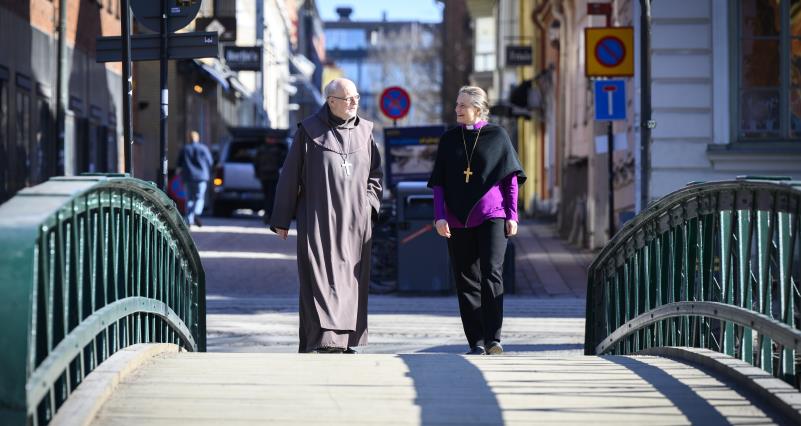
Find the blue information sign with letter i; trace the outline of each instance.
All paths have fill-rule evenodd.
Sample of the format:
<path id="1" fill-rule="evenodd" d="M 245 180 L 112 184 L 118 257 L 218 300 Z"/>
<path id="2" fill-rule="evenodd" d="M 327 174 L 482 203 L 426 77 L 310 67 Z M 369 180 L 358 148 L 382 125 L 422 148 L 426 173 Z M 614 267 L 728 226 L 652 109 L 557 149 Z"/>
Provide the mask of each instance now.
<path id="1" fill-rule="evenodd" d="M 596 80 L 594 83 L 595 105 L 595 121 L 613 121 L 626 119 L 626 105 L 625 80 Z"/>

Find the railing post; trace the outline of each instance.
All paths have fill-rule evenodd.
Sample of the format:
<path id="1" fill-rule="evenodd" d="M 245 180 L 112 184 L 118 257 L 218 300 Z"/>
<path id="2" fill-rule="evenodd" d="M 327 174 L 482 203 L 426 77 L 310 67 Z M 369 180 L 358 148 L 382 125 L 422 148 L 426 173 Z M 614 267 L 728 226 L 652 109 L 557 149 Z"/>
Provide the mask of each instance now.
<path id="1" fill-rule="evenodd" d="M 779 265 L 779 277 L 781 316 L 781 320 L 792 327 L 795 320 L 793 300 L 794 296 L 791 279 L 791 238 L 792 232 L 789 212 L 780 211 L 778 214 L 778 243 Z M 791 349 L 784 349 L 780 357 L 781 375 L 784 380 L 791 383 L 794 382 L 795 368 L 795 351 Z"/>

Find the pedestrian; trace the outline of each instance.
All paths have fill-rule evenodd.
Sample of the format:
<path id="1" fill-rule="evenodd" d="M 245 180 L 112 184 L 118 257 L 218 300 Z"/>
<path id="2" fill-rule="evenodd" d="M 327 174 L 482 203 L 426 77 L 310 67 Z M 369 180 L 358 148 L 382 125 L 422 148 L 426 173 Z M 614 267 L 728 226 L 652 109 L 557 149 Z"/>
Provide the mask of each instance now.
<path id="1" fill-rule="evenodd" d="M 383 175 L 379 153 L 372 135 L 373 123 L 358 116 L 359 95 L 353 81 L 341 78 L 330 82 L 324 89 L 326 104 L 315 114 L 302 121 L 291 145 L 277 184 L 275 204 L 271 216 L 271 229 L 286 241 L 291 220 L 296 217 L 299 284 L 299 352 L 338 353 L 355 353 L 353 347 L 367 344 L 367 298 L 370 274 L 371 222 L 379 211 L 382 192 L 381 179 Z"/>
<path id="2" fill-rule="evenodd" d="M 185 221 L 189 225 L 203 226 L 199 218 L 203 211 L 207 184 L 210 178 L 210 172 L 214 161 L 208 148 L 200 142 L 200 134 L 193 129 L 189 135 L 189 143 L 184 145 L 179 154 L 177 168 L 185 187 L 186 197 Z"/>
<path id="3" fill-rule="evenodd" d="M 518 185 L 523 183 L 526 178 L 508 135 L 502 127 L 487 122 L 489 107 L 486 93 L 480 87 L 466 86 L 459 90 L 455 109 L 458 125 L 446 131 L 440 138 L 436 159 L 428 185 L 433 188 L 436 232 L 447 239 L 448 249 L 456 284 L 460 313 L 465 334 L 470 348 L 468 355 L 502 354 L 501 333 L 503 317 L 503 265 L 507 244 L 507 238 L 516 235 L 518 222 L 517 203 Z"/>
<path id="4" fill-rule="evenodd" d="M 274 202 L 276 185 L 279 177 L 279 173 L 285 159 L 287 152 L 287 148 L 283 139 L 279 139 L 272 137 L 265 137 L 264 142 L 258 149 L 254 161 L 254 170 L 257 177 L 261 183 L 264 200 L 264 214 L 263 219 L 265 224 L 269 224 Z"/>

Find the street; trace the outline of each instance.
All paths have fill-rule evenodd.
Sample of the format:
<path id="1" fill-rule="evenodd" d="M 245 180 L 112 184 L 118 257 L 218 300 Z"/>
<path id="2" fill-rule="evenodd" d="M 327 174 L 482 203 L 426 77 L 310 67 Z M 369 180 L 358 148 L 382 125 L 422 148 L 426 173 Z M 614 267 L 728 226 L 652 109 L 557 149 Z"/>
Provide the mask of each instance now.
<path id="1" fill-rule="evenodd" d="M 214 352 L 297 352 L 297 309 L 297 277 L 294 229 L 287 241 L 282 241 L 265 228 L 258 217 L 239 216 L 231 219 L 206 218 L 203 227 L 191 229 L 206 272 L 208 350 Z M 369 308 L 369 345 L 359 350 L 365 353 L 462 353 L 466 348 L 455 295 L 419 297 L 391 295 L 370 295 Z M 577 355 L 583 352 L 584 316 L 584 299 L 576 297 L 537 298 L 529 296 L 507 296 L 505 300 L 504 345 L 508 354 Z"/>

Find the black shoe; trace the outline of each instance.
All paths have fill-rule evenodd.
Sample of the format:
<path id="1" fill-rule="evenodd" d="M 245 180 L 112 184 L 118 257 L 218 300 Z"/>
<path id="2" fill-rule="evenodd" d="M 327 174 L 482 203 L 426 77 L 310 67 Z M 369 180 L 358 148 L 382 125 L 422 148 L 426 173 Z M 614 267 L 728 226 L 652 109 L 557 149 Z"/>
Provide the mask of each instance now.
<path id="1" fill-rule="evenodd" d="M 194 219 L 194 224 L 199 227 L 201 227 L 203 226 L 201 222 L 199 217 L 197 215 Z"/>
<path id="2" fill-rule="evenodd" d="M 336 354 L 340 354 L 344 352 L 345 350 L 344 348 L 336 347 L 319 347 L 312 351 L 314 353 Z"/>
<path id="3" fill-rule="evenodd" d="M 347 354 L 356 354 L 358 353 L 354 348 L 350 347 L 349 347 L 342 353 Z"/>
<path id="4" fill-rule="evenodd" d="M 487 354 L 490 355 L 499 355 L 504 353 L 503 348 L 499 342 L 495 341 L 493 341 L 488 345 L 487 350 Z"/>
<path id="5" fill-rule="evenodd" d="M 476 346 L 470 349 L 470 351 L 465 353 L 465 355 L 485 355 L 486 353 L 485 348 L 482 346 Z"/>

